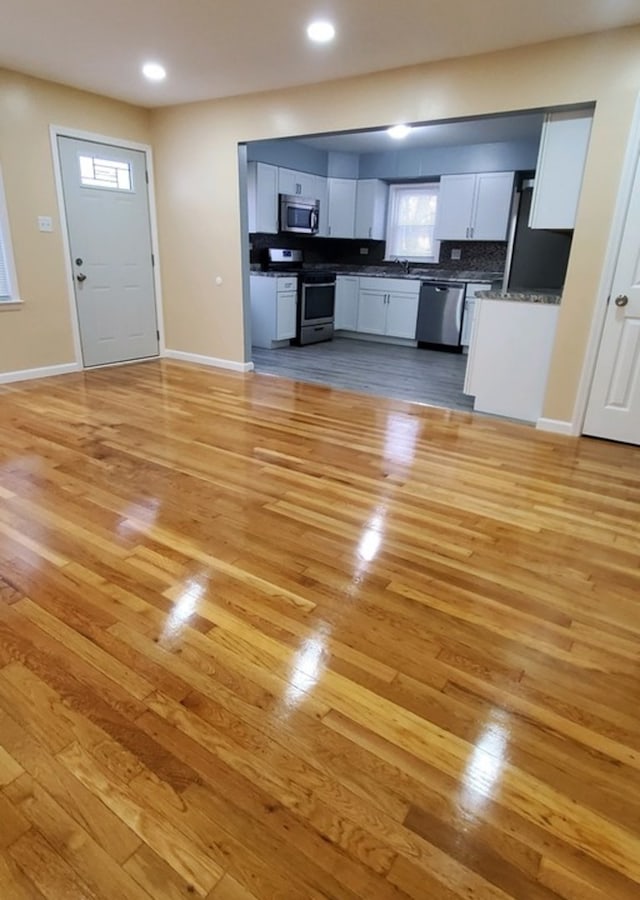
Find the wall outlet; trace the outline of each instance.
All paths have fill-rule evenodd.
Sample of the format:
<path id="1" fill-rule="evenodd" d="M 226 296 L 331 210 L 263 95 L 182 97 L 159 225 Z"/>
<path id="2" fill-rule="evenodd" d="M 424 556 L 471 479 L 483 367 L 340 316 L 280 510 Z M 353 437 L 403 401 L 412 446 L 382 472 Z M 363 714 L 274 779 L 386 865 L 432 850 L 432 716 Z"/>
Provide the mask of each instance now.
<path id="1" fill-rule="evenodd" d="M 361 247 L 359 251 L 360 253 L 360 255 L 368 255 L 369 251 L 370 250 L 366 247 Z"/>
<path id="2" fill-rule="evenodd" d="M 461 259 L 461 249 L 459 248 L 455 248 L 451 250 L 451 260 L 455 260 L 457 261 Z"/>
<path id="3" fill-rule="evenodd" d="M 38 227 L 39 231 L 44 232 L 53 232 L 53 227 L 52 218 L 48 216 L 38 216 Z"/>

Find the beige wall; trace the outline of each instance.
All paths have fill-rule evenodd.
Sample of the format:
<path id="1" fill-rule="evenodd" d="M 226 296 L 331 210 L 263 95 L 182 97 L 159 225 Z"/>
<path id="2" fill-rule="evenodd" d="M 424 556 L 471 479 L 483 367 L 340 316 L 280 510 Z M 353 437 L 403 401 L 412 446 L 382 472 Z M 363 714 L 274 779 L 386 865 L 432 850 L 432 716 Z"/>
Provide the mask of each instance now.
<path id="1" fill-rule="evenodd" d="M 597 103 L 589 155 L 544 412 L 547 417 L 566 420 L 571 418 L 609 232 L 625 147 L 640 82 L 640 27 L 417 67 L 337 82 L 153 111 L 151 117 L 158 193 L 161 263 L 168 348 L 215 357 L 243 361 L 243 338 L 237 157 L 236 144 L 241 141 L 385 125 L 399 121 L 417 122 L 592 101 Z M 224 283 L 214 285 L 218 274 Z"/>
<path id="2" fill-rule="evenodd" d="M 20 297 L 25 301 L 21 308 L 0 310 L 0 373 L 74 362 L 74 353 L 67 283 L 65 278 L 64 255 L 53 172 L 49 125 L 54 124 L 139 142 L 149 143 L 149 111 L 0 69 L 0 160 L 5 188 Z M 38 215 L 51 215 L 55 228 L 52 234 L 40 233 L 37 228 Z"/>

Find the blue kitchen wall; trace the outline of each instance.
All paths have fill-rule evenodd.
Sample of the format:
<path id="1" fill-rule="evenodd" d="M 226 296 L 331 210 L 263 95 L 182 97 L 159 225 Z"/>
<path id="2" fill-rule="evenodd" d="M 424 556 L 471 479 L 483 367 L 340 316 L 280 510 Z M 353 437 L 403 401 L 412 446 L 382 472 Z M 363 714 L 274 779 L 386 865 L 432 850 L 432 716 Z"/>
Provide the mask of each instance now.
<path id="1" fill-rule="evenodd" d="M 442 175 L 498 171 L 515 171 L 532 170 L 536 168 L 539 140 L 523 140 L 462 146 L 408 149 L 365 154 L 328 153 L 306 145 L 297 140 L 281 139 L 247 143 L 247 160 L 258 161 L 319 175 L 336 177 L 393 179 L 431 177 Z"/>
<path id="2" fill-rule="evenodd" d="M 521 140 L 515 141 L 450 147 L 420 148 L 360 155 L 359 177 L 388 179 L 430 177 L 446 174 L 460 174 L 497 171 L 518 171 L 536 168 L 539 141 Z"/>
<path id="3" fill-rule="evenodd" d="M 251 142 L 247 143 L 247 160 L 262 162 L 313 174 L 327 176 L 328 172 L 327 152 L 306 145 L 294 140 L 278 139 Z"/>

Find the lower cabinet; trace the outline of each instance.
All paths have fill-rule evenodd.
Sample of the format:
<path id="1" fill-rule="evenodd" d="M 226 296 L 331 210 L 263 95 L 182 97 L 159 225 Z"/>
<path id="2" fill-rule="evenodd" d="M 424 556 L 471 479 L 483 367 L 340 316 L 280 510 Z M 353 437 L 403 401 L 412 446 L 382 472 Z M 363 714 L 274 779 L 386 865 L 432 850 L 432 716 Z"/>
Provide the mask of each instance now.
<path id="1" fill-rule="evenodd" d="M 541 416 L 548 372 L 555 335 L 559 306 L 534 303 L 479 298 L 475 301 L 476 314 L 467 364 L 464 392 L 474 396 L 474 410 L 534 422 Z"/>
<path id="2" fill-rule="evenodd" d="M 461 344 L 465 347 L 470 346 L 475 315 L 476 293 L 479 291 L 491 290 L 491 283 L 467 283 L 466 287 L 464 311 L 461 338 Z"/>
<path id="3" fill-rule="evenodd" d="M 338 276 L 336 280 L 335 307 L 335 316 L 334 326 L 336 330 L 343 330 L 356 331 L 358 318 L 359 284 L 358 276 Z"/>
<path id="4" fill-rule="evenodd" d="M 419 281 L 379 278 L 360 278 L 357 330 L 359 332 L 414 340 L 416 331 L 419 292 L 420 286 Z"/>
<path id="5" fill-rule="evenodd" d="M 297 278 L 289 276 L 284 277 L 271 277 L 259 275 L 251 275 L 250 282 L 252 337 L 252 346 L 270 349 L 296 336 L 297 314 Z"/>

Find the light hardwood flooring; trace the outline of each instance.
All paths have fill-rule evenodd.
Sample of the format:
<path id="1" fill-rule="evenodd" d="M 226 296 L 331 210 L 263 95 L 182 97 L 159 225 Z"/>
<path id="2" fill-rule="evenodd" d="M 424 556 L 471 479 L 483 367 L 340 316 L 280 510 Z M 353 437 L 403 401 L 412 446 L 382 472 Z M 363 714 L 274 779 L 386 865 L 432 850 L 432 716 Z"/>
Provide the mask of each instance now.
<path id="1" fill-rule="evenodd" d="M 463 393 L 467 355 L 338 337 L 331 341 L 299 347 L 285 347 L 272 350 L 253 348 L 252 353 L 256 371 L 295 379 L 299 381 L 324 384 L 331 387 L 346 389 L 389 398 L 405 400 L 459 410 L 472 410 L 473 398 Z"/>
<path id="2" fill-rule="evenodd" d="M 640 894 L 640 468 L 637 448 L 543 434 L 518 425 L 253 374 L 242 375 L 159 361 L 0 388 L 0 899 L 5 900 L 174 900 L 193 896 L 215 900 L 401 900 L 636 900 Z"/>

